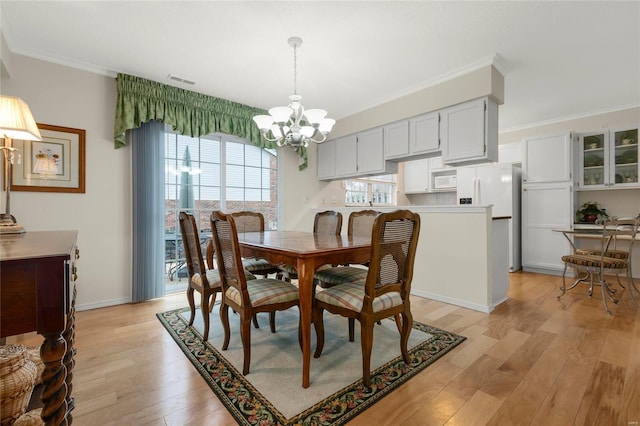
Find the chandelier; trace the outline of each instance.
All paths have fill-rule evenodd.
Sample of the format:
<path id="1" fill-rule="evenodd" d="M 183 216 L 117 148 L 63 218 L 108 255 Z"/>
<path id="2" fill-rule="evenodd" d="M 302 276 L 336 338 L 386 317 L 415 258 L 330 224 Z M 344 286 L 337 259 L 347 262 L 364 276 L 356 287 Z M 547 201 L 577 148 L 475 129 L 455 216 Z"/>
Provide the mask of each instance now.
<path id="1" fill-rule="evenodd" d="M 289 106 L 275 107 L 268 110 L 269 115 L 257 115 L 252 118 L 259 128 L 263 137 L 270 142 L 274 142 L 279 146 L 291 145 L 295 150 L 308 146 L 309 142 L 321 143 L 325 141 L 336 120 L 325 118 L 327 111 L 320 109 L 311 109 L 305 110 L 300 102 L 301 96 L 297 94 L 297 49 L 302 43 L 302 39 L 298 37 L 290 37 L 287 42 L 294 49 L 294 93 L 289 96 L 290 102 Z M 273 137 L 268 136 L 270 132 Z"/>

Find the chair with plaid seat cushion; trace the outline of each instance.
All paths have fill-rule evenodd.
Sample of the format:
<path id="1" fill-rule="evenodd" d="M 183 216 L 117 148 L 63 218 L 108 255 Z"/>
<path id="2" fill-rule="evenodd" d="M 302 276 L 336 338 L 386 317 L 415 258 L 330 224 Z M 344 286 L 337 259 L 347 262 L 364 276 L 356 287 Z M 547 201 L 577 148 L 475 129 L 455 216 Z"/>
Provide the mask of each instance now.
<path id="1" fill-rule="evenodd" d="M 313 322 L 317 338 L 317 345 L 314 357 L 318 358 L 322 352 L 324 344 L 324 335 L 323 312 L 326 311 L 360 321 L 363 373 L 363 382 L 366 387 L 371 388 L 370 364 L 373 341 L 373 329 L 376 322 L 388 317 L 400 315 L 400 347 L 404 362 L 408 364 L 410 360 L 407 348 L 407 344 L 413 321 L 409 302 L 415 255 L 420 228 L 420 215 L 407 210 L 398 210 L 390 213 L 382 213 L 376 216 L 372 227 L 370 263 L 364 285 L 354 282 L 337 285 L 317 292 L 313 306 Z"/>
<path id="2" fill-rule="evenodd" d="M 261 212 L 243 211 L 230 213 L 234 218 L 238 232 L 263 232 L 265 227 L 264 217 Z M 279 268 L 264 259 L 248 258 L 243 258 L 242 262 L 244 269 L 251 273 L 265 278 L 270 274 L 278 274 Z M 270 318 L 270 325 L 273 330 L 275 320 L 275 313 L 271 313 Z M 255 328 L 259 328 L 259 324 L 256 316 L 253 320 Z"/>
<path id="3" fill-rule="evenodd" d="M 353 283 L 358 283 L 363 286 L 366 279 L 368 262 L 362 265 L 350 266 L 347 264 L 342 266 L 319 269 L 314 276 L 314 284 L 324 288 L 328 288 L 338 284 Z M 362 237 L 371 238 L 371 234 L 375 218 L 380 212 L 372 210 L 353 211 L 349 216 L 347 236 L 352 237 Z M 352 317 L 348 321 L 350 341 L 354 341 L 354 331 L 355 321 Z"/>
<path id="4" fill-rule="evenodd" d="M 314 283 L 323 288 L 327 288 L 337 284 L 341 284 L 349 282 L 359 282 L 364 283 L 367 273 L 366 266 L 368 262 L 361 267 L 351 267 L 346 265 L 318 270 L 314 276 Z M 361 210 L 363 211 L 352 212 L 349 216 L 347 233 L 348 237 L 363 237 L 370 238 L 374 221 L 379 212 L 372 210 Z"/>
<path id="5" fill-rule="evenodd" d="M 325 211 L 316 213 L 314 220 L 313 234 L 323 234 L 340 235 L 342 224 L 342 213 L 335 211 Z M 297 269 L 291 265 L 281 265 L 279 273 L 277 274 L 277 278 L 282 279 L 289 282 L 293 279 L 298 279 Z"/>
<path id="6" fill-rule="evenodd" d="M 195 318 L 195 305 L 194 294 L 197 290 L 201 296 L 201 307 L 204 323 L 204 340 L 208 339 L 210 324 L 210 313 L 215 301 L 217 293 L 222 291 L 218 270 L 214 270 L 209 262 L 209 269 L 206 268 L 203 259 L 198 230 L 195 218 L 194 216 L 185 212 L 180 212 L 179 217 L 179 222 L 186 259 L 189 281 L 187 291 L 187 297 L 190 308 L 190 315 L 189 326 L 192 326 Z M 245 271 L 247 280 L 252 280 L 256 278 Z"/>
<path id="7" fill-rule="evenodd" d="M 631 273 L 631 257 L 635 239 L 640 225 L 640 215 L 632 219 L 619 219 L 614 217 L 610 220 L 597 220 L 602 227 L 601 248 L 596 250 L 590 250 L 578 249 L 574 254 L 562 256 L 562 260 L 565 265 L 563 277 L 562 293 L 557 297 L 559 298 L 565 294 L 567 289 L 571 289 L 590 278 L 589 296 L 593 295 L 594 277 L 597 277 L 601 290 L 604 307 L 607 313 L 611 314 L 607 302 L 607 298 L 618 304 L 618 299 L 613 297 L 614 291 L 605 280 L 605 275 L 616 275 L 619 281 L 619 275 L 624 273 L 627 277 L 630 296 L 635 305 L 640 307 L 636 297 L 640 292 L 633 280 Z M 578 273 L 582 272 L 587 274 L 585 278 L 576 280 L 570 287 L 566 287 L 566 272 L 568 268 L 572 268 Z M 610 249 L 611 242 L 622 238 L 629 237 L 629 249 L 624 256 L 622 251 Z"/>
<path id="8" fill-rule="evenodd" d="M 224 330 L 224 339 L 222 350 L 227 350 L 230 339 L 230 331 L 228 311 L 230 307 L 240 315 L 240 333 L 242 342 L 244 358 L 243 363 L 243 375 L 249 374 L 251 355 L 251 319 L 259 312 L 272 312 L 289 309 L 294 306 L 299 306 L 299 296 L 297 287 L 288 282 L 271 278 L 263 278 L 247 281 L 242 270 L 242 261 L 234 217 L 220 212 L 213 212 L 211 216 L 211 225 L 215 250 L 220 273 L 223 297 L 220 309 L 220 315 Z M 273 325 L 271 331 L 276 332 Z"/>

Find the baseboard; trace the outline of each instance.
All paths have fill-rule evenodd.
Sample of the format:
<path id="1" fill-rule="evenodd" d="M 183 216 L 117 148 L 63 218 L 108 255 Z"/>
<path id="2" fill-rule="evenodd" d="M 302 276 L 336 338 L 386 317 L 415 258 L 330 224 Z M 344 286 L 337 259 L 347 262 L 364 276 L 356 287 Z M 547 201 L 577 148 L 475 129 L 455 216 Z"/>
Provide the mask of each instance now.
<path id="1" fill-rule="evenodd" d="M 462 307 L 485 313 L 490 313 L 494 309 L 497 304 L 493 306 L 488 306 L 472 303 L 465 301 L 457 299 L 447 297 L 423 291 L 417 290 L 412 290 L 410 294 L 417 296 L 438 301 Z"/>
<path id="2" fill-rule="evenodd" d="M 108 301 L 76 305 L 76 311 L 80 311 L 96 309 L 106 307 L 118 305 L 131 303 L 131 298 L 127 299 L 116 299 Z"/>
<path id="3" fill-rule="evenodd" d="M 563 270 L 559 270 L 533 267 L 523 266 L 522 270 L 526 272 L 530 272 L 534 273 L 550 275 L 561 276 L 563 275 Z M 567 276 L 569 277 L 573 277 L 574 275 L 572 271 L 567 271 Z"/>

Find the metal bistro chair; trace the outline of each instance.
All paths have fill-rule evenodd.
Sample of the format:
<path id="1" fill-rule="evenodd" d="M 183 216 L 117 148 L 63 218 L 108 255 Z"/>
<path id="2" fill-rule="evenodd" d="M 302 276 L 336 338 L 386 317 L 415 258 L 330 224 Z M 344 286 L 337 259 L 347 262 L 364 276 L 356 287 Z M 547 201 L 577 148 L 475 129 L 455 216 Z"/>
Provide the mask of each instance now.
<path id="1" fill-rule="evenodd" d="M 240 314 L 240 332 L 244 354 L 243 369 L 243 375 L 249 374 L 251 355 L 251 320 L 257 312 L 272 312 L 289 309 L 294 306 L 299 306 L 299 300 L 298 289 L 292 284 L 281 280 L 269 278 L 263 278 L 247 281 L 242 271 L 242 261 L 234 217 L 220 212 L 213 212 L 211 218 L 213 239 L 220 273 L 223 292 L 222 304 L 220 308 L 220 315 L 225 335 L 222 350 L 227 350 L 230 339 L 230 331 L 228 311 L 229 307 Z M 300 340 L 300 331 L 298 335 Z"/>
<path id="2" fill-rule="evenodd" d="M 207 341 L 210 327 L 210 313 L 215 301 L 217 293 L 222 291 L 220 279 L 218 271 L 212 268 L 207 269 L 203 260 L 201 245 L 195 217 L 185 212 L 180 212 L 179 217 L 179 222 L 185 254 L 188 272 L 188 280 L 187 297 L 190 308 L 190 313 L 189 326 L 192 326 L 195 318 L 195 307 L 194 292 L 197 291 L 201 296 L 201 307 L 204 323 L 204 329 L 203 338 Z M 256 278 L 253 275 L 246 273 L 246 279 L 251 280 Z"/>
<path id="3" fill-rule="evenodd" d="M 601 249 L 590 251 L 581 250 L 571 255 L 561 257 L 565 265 L 563 276 L 563 284 L 561 288 L 562 292 L 558 297 L 559 298 L 565 294 L 567 289 L 571 289 L 590 277 L 589 297 L 593 294 L 594 277 L 597 277 L 601 290 L 604 307 L 607 314 L 611 314 L 607 302 L 607 298 L 617 305 L 618 301 L 614 296 L 615 292 L 605 280 L 605 275 L 613 275 L 626 274 L 630 296 L 634 304 L 640 308 L 636 295 L 640 295 L 640 291 L 633 280 L 631 265 L 633 247 L 640 223 L 640 216 L 632 219 L 619 219 L 615 217 L 610 220 L 598 220 L 598 224 L 602 225 Z M 629 238 L 629 249 L 625 257 L 621 257 L 618 250 L 614 251 L 610 247 L 612 242 L 622 238 Z M 586 278 L 577 279 L 570 287 L 566 287 L 566 272 L 568 268 L 572 268 L 578 272 L 583 272 L 587 274 Z"/>
<path id="4" fill-rule="evenodd" d="M 401 315 L 400 347 L 404 362 L 408 365 L 410 361 L 407 345 L 413 322 L 410 306 L 410 294 L 414 262 L 420 227 L 420 215 L 407 210 L 400 210 L 390 213 L 382 213 L 375 218 L 371 241 L 370 263 L 365 285 L 354 283 L 340 284 L 317 293 L 313 306 L 313 322 L 317 338 L 317 345 L 314 357 L 318 358 L 322 353 L 324 342 L 323 310 L 349 318 L 357 319 L 361 326 L 361 339 L 363 374 L 363 382 L 366 387 L 371 388 L 370 364 L 373 341 L 373 330 L 375 322 L 388 317 Z"/>
<path id="5" fill-rule="evenodd" d="M 316 213 L 314 221 L 313 233 L 318 235 L 321 234 L 340 235 L 342 224 L 342 213 L 335 211 L 325 211 Z M 296 268 L 292 265 L 281 265 L 277 278 L 290 282 L 298 277 Z"/>

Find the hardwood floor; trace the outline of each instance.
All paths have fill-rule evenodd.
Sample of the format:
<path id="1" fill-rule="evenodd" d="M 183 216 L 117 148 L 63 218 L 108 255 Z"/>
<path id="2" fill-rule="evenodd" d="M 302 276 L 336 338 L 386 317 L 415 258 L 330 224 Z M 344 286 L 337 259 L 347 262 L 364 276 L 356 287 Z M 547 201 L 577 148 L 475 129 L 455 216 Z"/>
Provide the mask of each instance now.
<path id="1" fill-rule="evenodd" d="M 519 272 L 511 275 L 509 300 L 488 314 L 416 297 L 411 299 L 414 319 L 467 336 L 464 343 L 352 421 L 349 425 L 572 425 L 637 425 L 640 420 L 640 313 L 629 299 L 628 291 L 623 291 L 618 306 L 610 304 L 613 316 L 606 315 L 597 291 L 592 299 L 588 297 L 586 286 L 573 289 L 558 302 L 561 277 Z M 73 393 L 76 399 L 74 425 L 234 425 L 234 421 L 156 318 L 154 313 L 187 306 L 185 294 L 181 294 L 134 305 L 123 305 L 77 313 L 76 334 L 77 353 Z M 39 344 L 39 336 L 32 334 L 7 339 L 7 343 Z M 220 324 L 216 317 L 211 325 Z"/>

